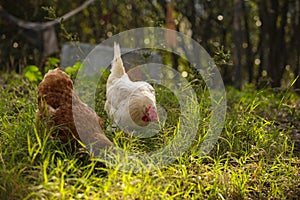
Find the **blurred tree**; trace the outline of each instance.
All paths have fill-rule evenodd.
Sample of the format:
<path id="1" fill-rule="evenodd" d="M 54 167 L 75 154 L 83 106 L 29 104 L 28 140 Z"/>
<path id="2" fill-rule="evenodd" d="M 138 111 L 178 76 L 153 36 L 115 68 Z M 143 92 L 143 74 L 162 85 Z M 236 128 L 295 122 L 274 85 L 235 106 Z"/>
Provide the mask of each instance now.
<path id="1" fill-rule="evenodd" d="M 235 72 L 234 77 L 235 87 L 239 89 L 241 89 L 242 79 L 241 73 L 242 69 L 242 40 L 243 42 L 242 33 L 242 21 L 241 21 L 243 13 L 242 0 L 234 0 L 234 29 L 233 27 L 234 34 L 233 32 L 234 37 L 233 44 L 234 42 L 234 47 L 233 62 L 235 66 Z"/>
<path id="2" fill-rule="evenodd" d="M 253 47 L 251 35 L 252 31 L 250 28 L 250 16 L 252 12 L 251 6 L 247 5 L 246 5 L 245 1 L 241 1 L 242 5 L 243 15 L 244 27 L 245 39 L 245 43 L 243 44 L 245 49 L 245 65 L 248 69 L 248 81 L 249 83 L 253 83 L 254 71 L 254 60 Z"/>
<path id="3" fill-rule="evenodd" d="M 63 22 L 61 28 L 56 26 L 59 48 L 66 42 L 77 41 L 96 44 L 120 32 L 130 29 L 148 26 L 170 27 L 192 37 L 204 47 L 210 55 L 224 55 L 217 50 L 221 50 L 225 52 L 232 52 L 233 67 L 229 65 L 227 61 L 218 64 L 225 83 L 235 85 L 239 87 L 247 83 L 252 83 L 257 85 L 270 82 L 273 87 L 288 85 L 299 75 L 300 35 L 300 0 L 226 0 L 222 1 L 202 0 L 126 0 L 122 1 L 116 0 L 95 0 L 95 2 L 80 13 Z M 14 70 L 20 72 L 26 65 L 37 64 L 38 51 L 24 39 L 19 30 L 7 21 L 0 19 L 0 70 Z M 0 0 L 0 5 L 11 14 L 24 21 L 39 22 L 46 22 L 64 14 L 80 6 L 85 0 L 74 1 L 70 0 L 60 1 L 33 0 L 23 1 L 19 0 L 13 1 Z M 165 21 L 172 16 L 172 24 Z M 300 88 L 300 79 L 294 84 Z M 173 62 L 176 68 L 179 62 Z M 49 9 L 41 9 L 45 6 Z"/>
<path id="4" fill-rule="evenodd" d="M 272 87 L 280 87 L 282 78 L 288 64 L 289 60 L 290 60 L 296 57 L 296 55 L 287 51 L 291 43 L 290 44 L 291 35 L 287 35 L 288 32 L 296 27 L 291 26 L 290 19 L 288 17 L 290 14 L 293 1 L 268 0 L 264 1 L 258 1 L 259 12 L 259 16 L 261 21 L 260 40 L 261 46 L 259 46 L 261 51 L 260 55 L 260 59 L 261 71 L 262 69 L 266 70 L 266 75 L 270 78 Z"/>

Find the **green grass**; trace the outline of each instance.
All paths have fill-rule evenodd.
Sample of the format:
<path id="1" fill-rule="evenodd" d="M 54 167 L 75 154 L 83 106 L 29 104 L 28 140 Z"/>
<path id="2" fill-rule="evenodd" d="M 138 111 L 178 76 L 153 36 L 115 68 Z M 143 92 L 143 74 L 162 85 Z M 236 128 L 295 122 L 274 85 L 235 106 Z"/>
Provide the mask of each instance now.
<path id="1" fill-rule="evenodd" d="M 50 140 L 47 132 L 38 133 L 35 127 L 35 116 L 37 87 L 30 84 L 20 76 L 13 74 L 0 75 L 0 199 L 150 199 L 296 199 L 300 195 L 299 154 L 299 145 L 291 140 L 293 134 L 299 133 L 300 105 L 300 97 L 293 93 L 288 91 L 265 89 L 257 91 L 249 86 L 242 92 L 227 87 L 227 94 L 228 106 L 225 126 L 218 142 L 208 156 L 200 157 L 198 143 L 201 144 L 210 117 L 208 107 L 207 92 L 195 87 L 200 105 L 201 118 L 197 137 L 192 146 L 172 164 L 153 171 L 144 173 L 122 172 L 115 168 L 107 168 L 96 158 L 91 158 L 83 149 L 71 152 L 57 141 Z M 159 100 L 169 111 L 166 126 L 160 134 L 152 138 L 142 140 L 128 136 L 122 132 L 108 135 L 120 147 L 137 152 L 146 152 L 164 145 L 174 137 L 179 114 L 174 97 L 162 88 L 158 88 Z M 100 105 L 97 112 L 103 115 L 106 125 L 110 124 Z M 168 103 L 168 99 L 173 99 L 173 104 Z"/>

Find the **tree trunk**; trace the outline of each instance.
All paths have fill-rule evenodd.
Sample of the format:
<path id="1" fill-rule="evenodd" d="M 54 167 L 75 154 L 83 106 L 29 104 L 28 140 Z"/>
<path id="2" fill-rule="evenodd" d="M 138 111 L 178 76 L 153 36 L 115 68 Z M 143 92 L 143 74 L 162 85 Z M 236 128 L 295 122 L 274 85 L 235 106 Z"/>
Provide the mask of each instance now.
<path id="1" fill-rule="evenodd" d="M 289 1 L 285 1 L 281 9 L 279 3 L 277 0 L 272 0 L 272 10 L 270 13 L 272 25 L 271 23 L 271 29 L 269 29 L 269 34 L 270 38 L 269 42 L 270 48 L 269 62 L 270 64 L 268 67 L 268 73 L 269 73 L 272 80 L 272 87 L 280 87 L 280 81 L 281 81 L 285 66 L 287 57 L 286 53 L 285 34 L 285 27 L 287 23 L 287 14 Z M 280 19 L 280 23 L 278 28 L 277 24 Z"/>
<path id="2" fill-rule="evenodd" d="M 295 51 L 296 58 L 292 62 L 295 67 L 293 73 L 294 71 L 294 75 L 297 79 L 295 83 L 295 87 L 296 89 L 300 89 L 300 48 L 299 49 L 300 45 L 300 0 L 299 0 L 294 3 L 295 8 L 295 14 L 294 23 L 291 25 L 294 27 L 294 31 L 293 36 L 291 42 L 291 49 Z M 300 90 L 298 91 L 300 94 Z"/>
<path id="3" fill-rule="evenodd" d="M 244 13 L 243 13 L 244 15 L 245 31 L 245 38 L 247 43 L 246 54 L 246 65 L 248 69 L 248 82 L 251 83 L 253 82 L 253 78 L 254 56 L 252 50 L 253 48 L 250 36 L 250 31 L 248 21 L 249 16 L 248 15 L 248 11 L 246 10 L 245 1 L 242 1 L 242 5 Z"/>
<path id="4" fill-rule="evenodd" d="M 259 5 L 259 12 L 261 20 L 263 25 L 261 30 L 265 41 L 265 43 L 263 43 L 261 48 L 265 51 L 266 59 L 263 68 L 267 70 L 268 77 L 272 80 L 271 85 L 273 87 L 281 87 L 281 81 L 285 67 L 286 63 L 287 63 L 288 55 L 286 51 L 286 42 L 285 38 L 286 30 L 285 30 L 287 23 L 287 16 L 289 5 L 289 1 L 285 1 L 281 3 L 277 0 L 270 0 L 268 1 L 260 1 L 258 5 Z"/>
<path id="5" fill-rule="evenodd" d="M 233 60 L 235 68 L 234 81 L 234 85 L 237 89 L 241 89 L 242 81 L 242 57 L 242 25 L 241 20 L 243 11 L 242 10 L 242 1 L 244 0 L 234 0 L 234 45 L 235 47 L 233 56 Z"/>

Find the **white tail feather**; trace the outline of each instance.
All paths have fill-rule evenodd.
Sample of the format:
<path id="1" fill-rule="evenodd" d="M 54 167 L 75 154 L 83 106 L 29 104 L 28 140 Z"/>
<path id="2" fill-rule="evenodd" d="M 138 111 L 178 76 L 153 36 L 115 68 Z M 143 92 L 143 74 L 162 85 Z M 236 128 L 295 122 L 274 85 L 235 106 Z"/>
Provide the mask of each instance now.
<path id="1" fill-rule="evenodd" d="M 114 58 L 112 62 L 111 72 L 111 76 L 115 78 L 119 78 L 123 76 L 125 74 L 125 70 L 123 66 L 123 61 L 122 63 L 120 48 L 119 44 L 115 42 L 114 45 Z"/>

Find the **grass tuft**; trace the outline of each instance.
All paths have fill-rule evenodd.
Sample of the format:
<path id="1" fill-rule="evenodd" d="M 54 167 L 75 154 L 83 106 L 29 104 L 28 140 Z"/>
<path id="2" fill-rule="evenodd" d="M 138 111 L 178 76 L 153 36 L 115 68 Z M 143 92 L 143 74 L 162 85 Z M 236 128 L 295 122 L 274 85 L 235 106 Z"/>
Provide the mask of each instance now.
<path id="1" fill-rule="evenodd" d="M 194 109 L 199 110 L 200 116 L 197 134 L 192 144 L 185 153 L 176 159 L 172 164 L 142 173 L 135 173 L 133 169 L 128 168 L 127 172 L 121 172 L 122 165 L 113 168 L 105 167 L 100 159 L 90 157 L 85 150 L 79 149 L 74 152 L 70 152 L 67 146 L 62 145 L 59 141 L 54 141 L 49 138 L 49 131 L 37 131 L 35 127 L 36 94 L 37 87 L 28 83 L 23 77 L 15 74 L 2 74 L 0 78 L 0 182 L 0 199 L 173 199 L 298 199 L 300 192 L 299 158 L 300 146 L 294 138 L 299 134 L 300 104 L 300 97 L 291 91 L 282 91 L 269 89 L 255 90 L 249 85 L 243 92 L 227 87 L 227 98 L 228 104 L 226 122 L 220 138 L 212 151 L 206 156 L 199 156 L 199 147 L 207 130 L 211 112 L 209 95 L 205 88 L 195 84 L 191 85 L 196 92 L 199 106 Z M 129 136 L 121 131 L 114 134 L 106 132 L 116 145 L 126 150 L 142 154 L 161 148 L 174 139 L 181 121 L 178 119 L 181 114 L 179 102 L 166 88 L 157 86 L 158 101 L 168 112 L 164 128 L 158 134 L 151 138 L 142 139 Z M 104 98 L 103 92 L 98 103 L 97 111 L 104 119 L 107 126 L 111 123 L 101 108 Z"/>

